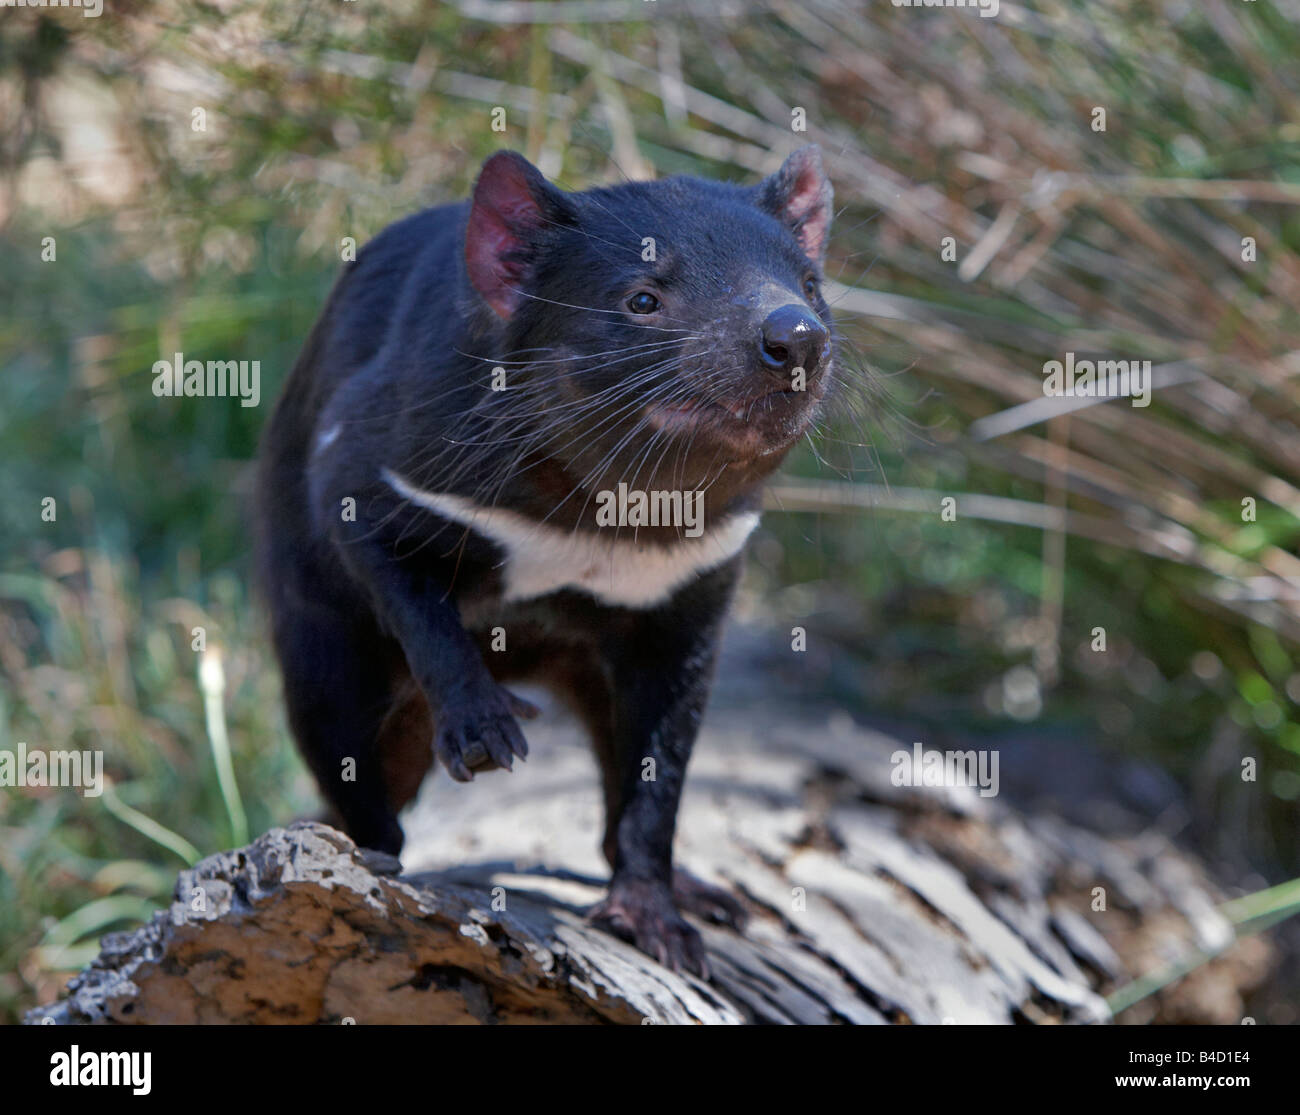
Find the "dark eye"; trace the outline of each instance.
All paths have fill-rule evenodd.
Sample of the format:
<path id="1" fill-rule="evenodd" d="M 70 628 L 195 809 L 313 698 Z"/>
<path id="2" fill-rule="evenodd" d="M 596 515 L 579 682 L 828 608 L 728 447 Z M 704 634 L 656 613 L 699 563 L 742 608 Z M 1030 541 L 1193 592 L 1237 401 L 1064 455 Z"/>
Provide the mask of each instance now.
<path id="1" fill-rule="evenodd" d="M 659 309 L 661 304 L 656 296 L 647 292 L 639 292 L 628 299 L 627 305 L 630 311 L 635 314 L 648 314 L 653 313 Z"/>
<path id="2" fill-rule="evenodd" d="M 818 285 L 815 277 L 810 275 L 804 279 L 804 292 L 809 301 L 815 301 L 818 291 Z"/>

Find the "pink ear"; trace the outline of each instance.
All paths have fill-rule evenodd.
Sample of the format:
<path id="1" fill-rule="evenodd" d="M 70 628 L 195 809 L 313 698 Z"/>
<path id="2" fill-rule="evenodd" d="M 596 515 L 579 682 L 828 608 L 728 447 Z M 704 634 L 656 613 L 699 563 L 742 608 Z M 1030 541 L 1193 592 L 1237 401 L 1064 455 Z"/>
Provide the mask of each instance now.
<path id="1" fill-rule="evenodd" d="M 759 185 L 759 205 L 791 228 L 808 258 L 819 262 L 824 258 L 833 210 L 833 190 L 822 166 L 820 151 L 816 145 L 809 145 L 792 153 L 777 172 Z"/>
<path id="2" fill-rule="evenodd" d="M 465 257 L 470 281 L 499 317 L 508 319 L 523 300 L 522 288 L 526 285 L 540 232 L 559 215 L 555 210 L 563 204 L 559 195 L 527 160 L 512 151 L 499 151 L 485 161 L 475 186 L 465 239 Z"/>

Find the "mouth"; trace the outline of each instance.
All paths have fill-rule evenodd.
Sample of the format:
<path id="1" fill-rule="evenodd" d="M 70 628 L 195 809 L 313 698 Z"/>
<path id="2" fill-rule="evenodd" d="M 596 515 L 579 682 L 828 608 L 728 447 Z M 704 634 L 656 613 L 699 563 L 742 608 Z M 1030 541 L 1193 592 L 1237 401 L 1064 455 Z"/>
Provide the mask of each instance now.
<path id="1" fill-rule="evenodd" d="M 786 449 L 804 432 L 814 405 L 821 395 L 811 389 L 804 391 L 778 390 L 747 399 L 694 397 L 669 403 L 652 404 L 645 414 L 652 428 L 671 434 L 688 435 L 706 446 L 712 442 L 720 449 L 731 452 L 738 461 L 768 456 Z"/>

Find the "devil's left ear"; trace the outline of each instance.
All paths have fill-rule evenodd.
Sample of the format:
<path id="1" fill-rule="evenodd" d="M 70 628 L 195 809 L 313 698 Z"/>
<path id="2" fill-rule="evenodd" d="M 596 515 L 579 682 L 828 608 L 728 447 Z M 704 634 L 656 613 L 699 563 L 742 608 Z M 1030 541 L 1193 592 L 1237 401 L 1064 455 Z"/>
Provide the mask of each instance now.
<path id="1" fill-rule="evenodd" d="M 792 230 L 808 258 L 819 263 L 824 259 L 833 209 L 833 192 L 831 184 L 824 171 L 819 147 L 815 144 L 806 146 L 792 153 L 777 172 L 764 180 L 757 188 L 758 205 Z"/>

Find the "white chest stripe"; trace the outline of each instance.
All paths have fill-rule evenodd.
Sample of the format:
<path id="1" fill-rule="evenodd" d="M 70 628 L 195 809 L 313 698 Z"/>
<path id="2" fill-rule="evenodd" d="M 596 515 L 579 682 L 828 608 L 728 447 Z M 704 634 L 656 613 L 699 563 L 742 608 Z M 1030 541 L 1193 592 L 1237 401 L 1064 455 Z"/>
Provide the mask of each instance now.
<path id="1" fill-rule="evenodd" d="M 458 495 L 421 490 L 386 468 L 382 477 L 398 494 L 449 519 L 465 525 L 500 546 L 506 553 L 503 572 L 505 600 L 527 600 L 565 588 L 582 589 L 604 602 L 629 607 L 651 607 L 661 603 L 696 576 L 736 556 L 760 519 L 758 511 L 729 516 L 697 538 L 683 538 L 668 547 L 631 540 L 629 528 L 605 533 L 573 532 L 536 522 L 510 510 L 483 506 Z"/>

